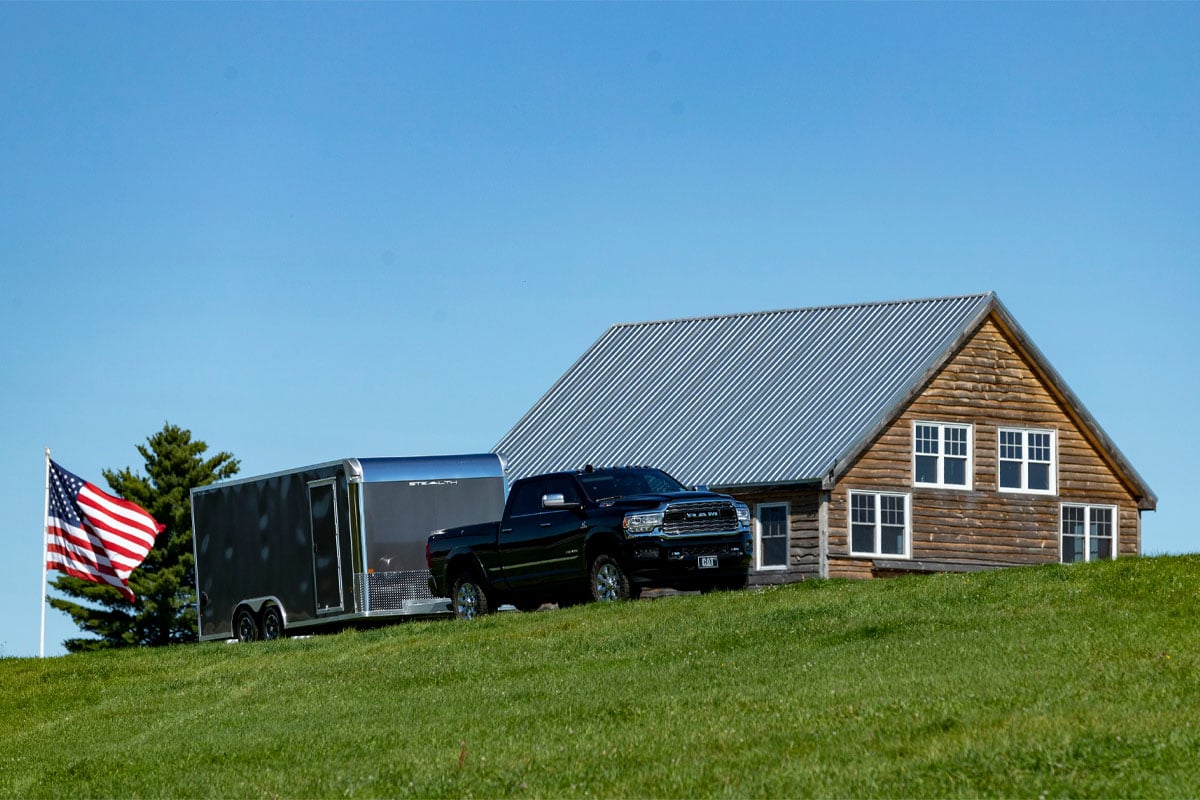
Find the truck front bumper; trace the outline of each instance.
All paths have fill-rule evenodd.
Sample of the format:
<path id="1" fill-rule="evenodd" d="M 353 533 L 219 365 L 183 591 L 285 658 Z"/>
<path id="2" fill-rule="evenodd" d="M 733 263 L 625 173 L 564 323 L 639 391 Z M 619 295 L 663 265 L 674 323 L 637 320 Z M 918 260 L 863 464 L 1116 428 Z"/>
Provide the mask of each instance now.
<path id="1" fill-rule="evenodd" d="M 744 581 L 752 562 L 753 554 L 753 539 L 748 531 L 728 535 L 695 537 L 685 536 L 646 536 L 632 537 L 626 541 L 624 565 L 631 583 L 640 586 L 657 586 L 680 589 L 702 589 L 720 585 L 734 585 Z"/>

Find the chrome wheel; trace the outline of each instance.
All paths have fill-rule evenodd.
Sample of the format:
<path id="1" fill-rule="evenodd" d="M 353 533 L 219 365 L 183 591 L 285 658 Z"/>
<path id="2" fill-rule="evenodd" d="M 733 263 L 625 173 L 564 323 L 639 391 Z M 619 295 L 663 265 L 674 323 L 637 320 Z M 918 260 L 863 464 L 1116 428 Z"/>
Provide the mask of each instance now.
<path id="1" fill-rule="evenodd" d="M 612 555 L 602 554 L 596 557 L 592 564 L 590 572 L 590 593 L 593 600 L 601 602 L 624 600 L 631 598 L 631 591 L 629 581 L 620 564 Z"/>
<path id="2" fill-rule="evenodd" d="M 457 578 L 454 582 L 452 590 L 452 609 L 456 618 L 469 620 L 489 613 L 491 609 L 490 601 L 486 590 L 471 573 Z"/>
<path id="3" fill-rule="evenodd" d="M 618 599 L 620 595 L 620 572 L 615 564 L 608 563 L 601 566 L 596 573 L 594 591 L 597 599 L 603 601 L 609 601 Z"/>
<path id="4" fill-rule="evenodd" d="M 472 583 L 463 583 L 459 587 L 455 600 L 455 614 L 461 618 L 472 619 L 478 615 L 478 594 L 477 587 Z"/>

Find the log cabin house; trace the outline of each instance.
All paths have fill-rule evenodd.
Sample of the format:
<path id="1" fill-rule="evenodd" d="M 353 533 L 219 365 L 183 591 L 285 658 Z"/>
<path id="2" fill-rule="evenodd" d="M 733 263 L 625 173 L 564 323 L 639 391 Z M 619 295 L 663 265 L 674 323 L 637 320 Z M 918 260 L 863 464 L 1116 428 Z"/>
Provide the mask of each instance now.
<path id="1" fill-rule="evenodd" d="M 870 577 L 907 572 L 958 571 L 1136 555 L 1140 552 L 1140 512 L 1155 509 L 1156 496 L 995 296 L 991 294 L 826 307 L 616 325 L 603 334 L 498 443 L 511 479 L 585 465 L 649 464 L 663 468 L 687 484 L 703 484 L 729 493 L 751 505 L 756 541 L 752 584 L 789 582 L 811 577 Z"/>

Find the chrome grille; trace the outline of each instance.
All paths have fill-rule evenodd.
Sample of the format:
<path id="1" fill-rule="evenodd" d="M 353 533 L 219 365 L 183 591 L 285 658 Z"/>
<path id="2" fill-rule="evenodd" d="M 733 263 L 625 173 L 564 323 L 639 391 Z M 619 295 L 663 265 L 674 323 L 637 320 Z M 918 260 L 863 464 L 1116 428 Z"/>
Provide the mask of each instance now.
<path id="1" fill-rule="evenodd" d="M 666 535 L 683 535 L 737 530 L 737 515 L 733 504 L 728 501 L 707 501 L 669 504 L 664 514 L 663 530 Z"/>

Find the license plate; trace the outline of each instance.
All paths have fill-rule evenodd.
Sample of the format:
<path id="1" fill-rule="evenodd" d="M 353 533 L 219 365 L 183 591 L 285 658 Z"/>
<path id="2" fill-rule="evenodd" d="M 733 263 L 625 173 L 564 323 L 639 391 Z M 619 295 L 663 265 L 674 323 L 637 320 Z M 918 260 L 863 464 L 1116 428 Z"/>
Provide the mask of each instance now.
<path id="1" fill-rule="evenodd" d="M 718 568 L 718 557 L 714 555 L 708 556 L 698 556 L 698 567 L 702 569 L 707 568 Z"/>

